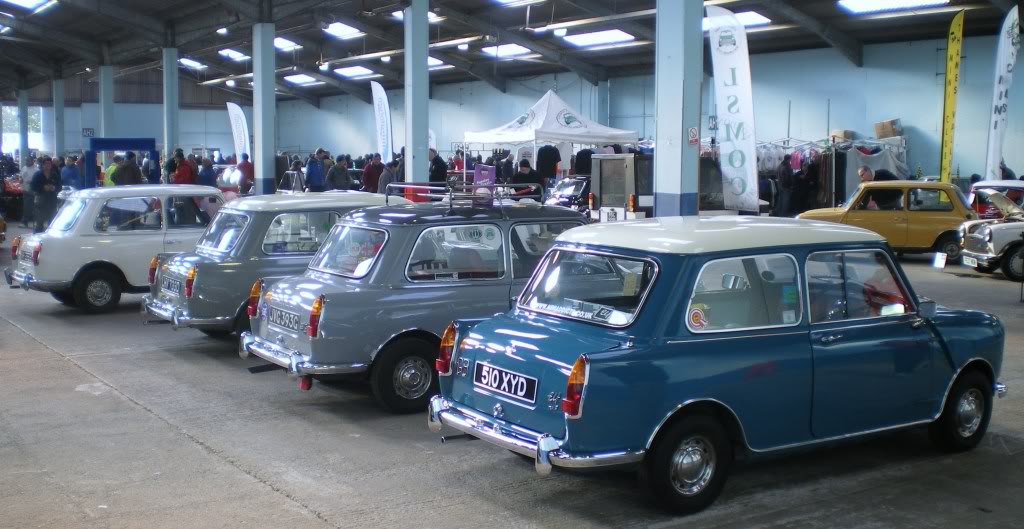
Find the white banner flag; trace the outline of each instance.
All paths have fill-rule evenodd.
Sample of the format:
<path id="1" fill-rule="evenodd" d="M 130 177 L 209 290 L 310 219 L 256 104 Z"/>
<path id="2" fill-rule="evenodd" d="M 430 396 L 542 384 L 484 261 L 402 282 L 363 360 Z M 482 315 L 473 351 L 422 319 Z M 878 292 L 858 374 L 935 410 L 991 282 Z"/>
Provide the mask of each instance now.
<path id="1" fill-rule="evenodd" d="M 726 209 L 759 212 L 755 135 L 750 67 L 746 34 L 743 26 L 729 10 L 715 6 L 707 6 L 711 53 L 713 64 L 716 102 L 718 110 L 718 128 L 717 135 L 720 147 L 720 162 L 722 170 L 724 205 Z"/>
<path id="2" fill-rule="evenodd" d="M 251 159 L 250 136 L 246 118 L 244 112 L 236 103 L 226 103 L 229 118 L 231 125 L 235 149 L 235 154 L 240 161 L 242 153 L 249 154 Z"/>
<path id="3" fill-rule="evenodd" d="M 382 86 L 375 80 L 370 82 L 374 106 L 376 126 L 376 131 L 378 152 L 381 154 L 383 162 L 386 163 L 391 161 L 394 153 L 393 146 L 392 126 L 388 96 Z"/>
<path id="4" fill-rule="evenodd" d="M 1020 45 L 1020 26 L 1018 20 L 1018 7 L 1014 6 L 1008 14 L 1000 32 L 996 59 L 995 78 L 992 105 L 992 115 L 988 135 L 988 144 L 985 180 L 998 180 L 1002 179 L 1000 167 L 1008 115 L 1009 92 L 1012 82 L 1013 71 Z"/>

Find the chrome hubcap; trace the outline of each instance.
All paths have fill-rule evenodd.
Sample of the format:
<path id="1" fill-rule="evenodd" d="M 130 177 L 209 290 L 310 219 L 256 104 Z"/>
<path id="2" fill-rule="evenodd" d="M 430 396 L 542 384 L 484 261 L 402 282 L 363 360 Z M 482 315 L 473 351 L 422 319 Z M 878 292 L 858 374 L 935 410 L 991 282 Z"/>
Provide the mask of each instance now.
<path id="1" fill-rule="evenodd" d="M 403 398 L 413 400 L 423 396 L 428 390 L 431 384 L 432 376 L 430 367 L 425 360 L 419 357 L 408 357 L 401 360 L 394 369 L 393 382 L 396 393 Z"/>
<path id="2" fill-rule="evenodd" d="M 959 255 L 960 251 L 959 244 L 954 242 L 950 242 L 945 245 L 944 250 L 948 258 L 953 258 Z"/>
<path id="3" fill-rule="evenodd" d="M 109 303 L 113 295 L 113 291 L 112 287 L 108 282 L 101 280 L 97 280 L 90 282 L 86 289 L 86 298 L 91 305 L 98 306 L 103 306 Z"/>
<path id="4" fill-rule="evenodd" d="M 981 393 L 978 389 L 970 389 L 962 396 L 958 405 L 957 414 L 957 418 L 958 432 L 962 437 L 967 438 L 975 434 L 980 427 L 984 413 L 984 399 Z"/>
<path id="5" fill-rule="evenodd" d="M 714 474 L 716 467 L 716 459 L 713 446 L 708 440 L 700 436 L 694 436 L 681 443 L 672 457 L 670 478 L 673 486 L 682 495 L 691 496 L 701 493 L 707 486 Z"/>
<path id="6" fill-rule="evenodd" d="M 1018 277 L 1024 276 L 1024 252 L 1014 252 L 1010 258 L 1009 267 L 1012 272 Z"/>

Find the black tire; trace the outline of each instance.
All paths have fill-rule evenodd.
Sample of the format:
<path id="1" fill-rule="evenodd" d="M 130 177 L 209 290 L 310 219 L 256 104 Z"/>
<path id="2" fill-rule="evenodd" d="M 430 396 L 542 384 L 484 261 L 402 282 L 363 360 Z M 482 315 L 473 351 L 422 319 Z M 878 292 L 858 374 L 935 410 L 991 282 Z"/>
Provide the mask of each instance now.
<path id="1" fill-rule="evenodd" d="M 1000 266 L 1003 273 L 1007 278 L 1013 281 L 1018 282 L 1024 281 L 1024 245 L 1018 245 L 1006 253 L 1003 258 Z"/>
<path id="2" fill-rule="evenodd" d="M 89 313 L 100 313 L 112 311 L 119 303 L 122 292 L 122 282 L 119 276 L 111 271 L 103 269 L 94 269 L 81 274 L 74 284 L 73 289 L 74 298 L 77 306 L 82 310 Z"/>
<path id="3" fill-rule="evenodd" d="M 243 310 L 237 317 L 234 326 L 234 332 L 237 336 L 241 336 L 242 332 L 251 332 L 251 322 L 247 312 L 244 308 Z"/>
<path id="4" fill-rule="evenodd" d="M 962 250 L 958 236 L 953 234 L 945 234 L 938 239 L 935 244 L 934 249 L 937 252 L 945 253 L 947 256 L 947 263 L 956 263 L 960 261 Z"/>
<path id="5" fill-rule="evenodd" d="M 940 417 L 929 426 L 929 435 L 933 443 L 939 448 L 948 452 L 961 452 L 970 450 L 977 446 L 985 435 L 991 417 L 993 392 L 992 383 L 986 375 L 975 369 L 963 373 L 954 384 L 949 394 Z"/>
<path id="6" fill-rule="evenodd" d="M 72 291 L 62 291 L 58 292 L 52 292 L 51 295 L 54 299 L 64 305 L 74 307 L 72 306 L 76 306 L 76 303 L 74 295 Z"/>
<path id="7" fill-rule="evenodd" d="M 382 407 L 394 413 L 411 413 L 424 411 L 430 398 L 438 393 L 438 383 L 434 367 L 437 354 L 437 344 L 421 338 L 404 338 L 395 341 L 386 347 L 374 361 L 370 378 L 371 387 L 375 398 Z"/>
<path id="8" fill-rule="evenodd" d="M 721 492 L 727 479 L 733 460 L 733 448 L 726 431 L 716 419 L 707 415 L 694 414 L 675 421 L 659 439 L 650 455 L 645 461 L 647 482 L 658 501 L 667 509 L 680 514 L 689 514 L 701 511 L 714 502 Z M 696 456 L 700 456 L 705 464 L 701 468 L 693 464 Z M 683 468 L 684 463 L 692 463 L 687 468 Z"/>

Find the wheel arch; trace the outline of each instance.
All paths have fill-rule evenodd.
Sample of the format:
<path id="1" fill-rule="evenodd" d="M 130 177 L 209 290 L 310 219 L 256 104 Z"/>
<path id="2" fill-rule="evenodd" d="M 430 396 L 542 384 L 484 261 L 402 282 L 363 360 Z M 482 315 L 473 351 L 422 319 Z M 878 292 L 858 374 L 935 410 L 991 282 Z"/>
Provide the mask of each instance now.
<path id="1" fill-rule="evenodd" d="M 652 453 L 654 447 L 665 432 L 669 431 L 674 424 L 685 419 L 685 417 L 696 414 L 705 414 L 717 419 L 725 429 L 734 447 L 745 451 L 750 450 L 742 424 L 733 409 L 724 403 L 716 399 L 707 398 L 690 400 L 679 405 L 668 414 L 657 426 L 652 432 L 647 442 L 645 449 L 648 454 Z"/>
<path id="2" fill-rule="evenodd" d="M 958 228 L 954 229 L 949 229 L 940 233 L 935 239 L 932 246 L 932 249 L 938 250 L 940 244 L 945 238 L 950 237 L 959 242 L 959 233 Z"/>
<path id="3" fill-rule="evenodd" d="M 121 280 L 121 286 L 123 290 L 132 286 L 127 281 L 126 277 L 122 270 L 116 265 L 108 261 L 93 261 L 81 267 L 75 275 L 72 281 L 73 287 L 77 282 L 81 276 L 88 272 L 95 270 L 104 270 L 109 271 L 116 275 Z"/>
<path id="4" fill-rule="evenodd" d="M 432 332 L 418 328 L 412 328 L 403 330 L 391 336 L 375 349 L 371 355 L 370 361 L 371 365 L 375 365 L 376 361 L 380 354 L 397 341 L 408 338 L 414 338 L 426 340 L 436 346 L 440 346 L 441 338 Z"/>
<path id="5" fill-rule="evenodd" d="M 951 391 L 958 380 L 968 372 L 979 372 L 988 378 L 990 384 L 994 384 L 995 380 L 995 375 L 993 367 L 989 361 L 980 357 L 975 357 L 966 361 L 953 375 L 947 385 L 941 404 L 935 417 L 937 419 L 942 413 L 945 408 L 947 402 Z"/>

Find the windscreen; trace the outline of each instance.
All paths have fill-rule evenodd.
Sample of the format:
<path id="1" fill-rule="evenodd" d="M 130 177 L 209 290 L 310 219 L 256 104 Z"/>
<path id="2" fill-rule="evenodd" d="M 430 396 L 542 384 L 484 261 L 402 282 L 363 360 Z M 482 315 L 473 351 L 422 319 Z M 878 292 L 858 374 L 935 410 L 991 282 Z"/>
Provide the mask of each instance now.
<path id="1" fill-rule="evenodd" d="M 543 313 L 605 325 L 619 327 L 629 325 L 635 318 L 656 274 L 656 268 L 651 262 L 634 259 L 562 250 L 555 250 L 548 254 L 524 292 L 520 300 L 521 306 Z"/>
<path id="2" fill-rule="evenodd" d="M 229 252 L 235 247 L 249 221 L 248 216 L 238 213 L 223 211 L 217 214 L 197 243 L 197 247 L 218 252 Z"/>
<path id="3" fill-rule="evenodd" d="M 564 196 L 579 195 L 583 190 L 585 183 L 583 180 L 571 179 L 563 179 L 557 183 L 553 191 L 553 195 Z"/>
<path id="4" fill-rule="evenodd" d="M 58 212 L 49 227 L 49 230 L 62 231 L 67 231 L 72 228 L 86 206 L 86 201 L 82 199 L 68 200 Z"/>
<path id="5" fill-rule="evenodd" d="M 317 270 L 357 279 L 365 277 L 369 272 L 386 241 L 387 235 L 383 230 L 364 228 L 337 224 L 310 263 L 310 268 Z"/>

